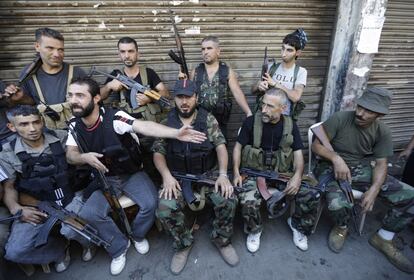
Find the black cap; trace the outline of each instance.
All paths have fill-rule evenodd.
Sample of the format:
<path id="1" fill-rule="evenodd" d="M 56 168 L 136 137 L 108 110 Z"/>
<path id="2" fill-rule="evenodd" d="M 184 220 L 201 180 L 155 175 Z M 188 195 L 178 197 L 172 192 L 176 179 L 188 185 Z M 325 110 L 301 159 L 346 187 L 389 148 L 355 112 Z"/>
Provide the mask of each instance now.
<path id="1" fill-rule="evenodd" d="M 195 83 L 190 80 L 186 79 L 182 79 L 177 81 L 174 88 L 173 96 L 181 95 L 185 95 L 190 97 L 194 95 L 196 90 Z"/>

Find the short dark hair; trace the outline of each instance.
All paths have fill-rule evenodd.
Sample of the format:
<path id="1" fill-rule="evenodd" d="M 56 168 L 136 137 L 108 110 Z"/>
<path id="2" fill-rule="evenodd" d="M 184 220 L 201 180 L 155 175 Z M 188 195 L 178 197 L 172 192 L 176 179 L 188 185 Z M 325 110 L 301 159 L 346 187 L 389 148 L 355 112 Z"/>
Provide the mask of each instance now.
<path id="1" fill-rule="evenodd" d="M 120 38 L 117 44 L 118 49 L 119 47 L 119 45 L 122 44 L 128 44 L 133 43 L 135 46 L 136 50 L 138 50 L 138 46 L 136 40 L 130 37 L 123 37 L 121 38 Z"/>
<path id="2" fill-rule="evenodd" d="M 100 94 L 100 87 L 98 83 L 93 79 L 91 77 L 85 76 L 87 77 L 81 77 L 73 78 L 70 84 L 86 85 L 88 86 L 88 90 L 92 97 L 96 96 L 96 95 Z"/>
<path id="3" fill-rule="evenodd" d="M 300 40 L 297 36 L 292 33 L 287 35 L 286 35 L 283 40 L 283 44 L 286 44 L 291 46 L 294 47 L 296 51 L 300 50 L 301 49 L 301 45 Z"/>
<path id="4" fill-rule="evenodd" d="M 62 34 L 58 31 L 47 27 L 43 28 L 38 28 L 35 32 L 35 38 L 38 43 L 43 35 L 44 36 L 56 39 L 60 41 L 64 42 L 64 38 Z"/>
<path id="5" fill-rule="evenodd" d="M 206 41 L 210 41 L 214 42 L 218 47 L 220 43 L 218 37 L 210 35 L 205 37 L 204 37 L 201 42 L 201 44 L 205 42 Z"/>
<path id="6" fill-rule="evenodd" d="M 36 115 L 40 117 L 40 113 L 36 106 L 29 105 L 17 105 L 17 106 L 10 108 L 6 113 L 7 119 L 11 122 L 13 121 L 14 117 L 19 116 L 25 116 Z"/>

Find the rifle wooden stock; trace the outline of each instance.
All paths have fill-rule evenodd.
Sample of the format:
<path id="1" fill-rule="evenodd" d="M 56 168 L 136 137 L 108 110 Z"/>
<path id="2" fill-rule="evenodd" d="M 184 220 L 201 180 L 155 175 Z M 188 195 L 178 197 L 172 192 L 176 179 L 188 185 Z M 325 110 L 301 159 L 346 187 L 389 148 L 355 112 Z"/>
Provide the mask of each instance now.
<path id="1" fill-rule="evenodd" d="M 322 124 L 312 128 L 311 129 L 314 134 L 325 148 L 332 152 L 334 151 L 326 132 Z"/>
<path id="2" fill-rule="evenodd" d="M 185 56 L 184 48 L 183 47 L 179 33 L 175 24 L 175 21 L 173 17 L 173 13 L 171 9 L 169 9 L 170 15 L 171 24 L 172 24 L 175 37 L 176 44 L 178 51 L 178 56 L 171 50 L 170 49 L 169 55 L 176 63 L 180 64 L 181 72 L 187 75 L 187 80 L 190 77 L 189 72 L 186 61 Z"/>

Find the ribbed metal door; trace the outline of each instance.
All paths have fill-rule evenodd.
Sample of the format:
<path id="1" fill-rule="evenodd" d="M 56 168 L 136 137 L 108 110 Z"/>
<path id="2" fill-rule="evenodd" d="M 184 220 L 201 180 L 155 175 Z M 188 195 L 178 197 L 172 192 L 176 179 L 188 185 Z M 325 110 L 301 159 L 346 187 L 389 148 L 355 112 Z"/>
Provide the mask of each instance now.
<path id="1" fill-rule="evenodd" d="M 316 121 L 320 98 L 326 71 L 336 8 L 336 0 L 270 1 L 100 1 L 8 1 L 2 0 L 0 4 L 0 78 L 7 81 L 16 79 L 18 73 L 33 57 L 34 30 L 39 27 L 50 27 L 60 30 L 65 38 L 65 60 L 88 70 L 91 65 L 96 65 L 102 70 L 109 70 L 119 65 L 116 47 L 117 40 L 122 36 L 131 36 L 138 41 L 142 63 L 152 66 L 171 89 L 179 68 L 167 57 L 168 50 L 175 47 L 173 35 L 168 14 L 168 3 L 180 4 L 171 7 L 182 21 L 178 23 L 190 68 L 195 67 L 200 61 L 200 40 L 207 35 L 216 35 L 221 39 L 222 59 L 230 64 L 238 74 L 240 83 L 252 107 L 255 99 L 250 93 L 251 85 L 258 80 L 265 46 L 268 46 L 270 56 L 279 58 L 281 41 L 284 36 L 302 26 L 308 34 L 309 42 L 298 63 L 308 69 L 308 84 L 303 98 L 307 105 L 299 123 L 304 136 L 307 127 Z M 244 116 L 237 105 L 230 121 L 230 140 L 234 140 L 235 134 Z M 200 29 L 200 34 L 185 34 L 184 30 L 195 30 Z"/>
<path id="2" fill-rule="evenodd" d="M 393 138 L 394 148 L 402 148 L 414 134 L 414 3 L 409 0 L 395 1 L 397 0 L 389 0 L 385 15 L 386 17 L 380 40 L 379 50 L 374 59 L 369 81 L 369 85 L 375 85 L 387 88 L 393 92 L 393 97 L 390 114 L 384 117 L 385 122 L 391 127 Z"/>

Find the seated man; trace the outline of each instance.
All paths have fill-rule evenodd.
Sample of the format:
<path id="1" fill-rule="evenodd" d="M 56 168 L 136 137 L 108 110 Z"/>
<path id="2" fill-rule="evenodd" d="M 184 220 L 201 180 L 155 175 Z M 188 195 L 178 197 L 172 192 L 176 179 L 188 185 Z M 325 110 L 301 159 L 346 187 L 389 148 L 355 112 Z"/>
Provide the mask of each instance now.
<path id="1" fill-rule="evenodd" d="M 79 215 L 96 228 L 104 240 L 112 240 L 111 246 L 105 248 L 112 258 L 110 269 L 112 275 L 116 275 L 122 272 L 126 262 L 126 256 L 131 240 L 138 253 L 145 254 L 149 251 L 149 242 L 144 238 L 154 222 L 157 203 L 157 193 L 154 185 L 142 168 L 136 133 L 154 137 L 176 138 L 185 141 L 196 143 L 202 142 L 206 139 L 203 134 L 194 130 L 187 126 L 177 129 L 173 129 L 154 122 L 135 119 L 125 112 L 112 109 L 106 109 L 101 106 L 101 99 L 99 86 L 97 82 L 90 78 L 79 78 L 70 84 L 68 94 L 68 101 L 75 117 L 69 126 L 70 131 L 67 143 L 67 159 L 69 163 L 76 165 L 89 165 L 101 174 L 94 172 L 96 185 L 102 184 L 102 174 L 106 174 L 107 182 L 119 193 L 123 192 L 139 206 L 139 211 L 132 224 L 132 228 L 124 222 L 125 229 L 129 236 L 123 234 L 109 214 L 111 208 L 101 188 L 93 188 Z"/>
<path id="2" fill-rule="evenodd" d="M 339 185 L 338 180 L 345 180 L 352 183 L 352 187 L 365 191 L 361 204 L 364 212 L 372 210 L 376 197 L 380 196 L 391 208 L 383 220 L 381 229 L 373 235 L 369 241 L 371 245 L 386 255 L 390 262 L 403 271 L 410 273 L 414 273 L 414 265 L 394 245 L 392 240 L 396 233 L 401 231 L 414 216 L 414 188 L 387 175 L 387 158 L 393 154 L 391 135 L 389 128 L 379 118 L 389 113 L 389 108 L 391 101 L 391 93 L 387 90 L 377 87 L 368 88 L 360 98 L 356 100 L 357 107 L 355 111 L 336 112 L 326 121 L 322 125 L 334 151 L 329 150 L 317 139 L 312 143 L 312 151 L 322 158 L 315 169 L 315 174 L 320 181 L 325 176 L 334 175 L 334 179 L 327 183 L 327 192 L 326 197 L 329 211 L 335 222 L 334 226 L 329 235 L 329 248 L 338 254 L 343 247 L 348 231 L 348 224 L 350 220 L 350 210 L 353 206 L 346 198 Z M 370 166 L 371 159 L 375 160 L 375 167 Z"/>
<path id="3" fill-rule="evenodd" d="M 234 186 L 243 187 L 243 192 L 238 193 L 238 197 L 241 205 L 245 231 L 248 235 L 246 244 L 249 251 L 253 253 L 259 249 L 260 243 L 260 238 L 263 228 L 260 206 L 263 200 L 257 186 L 256 177 L 251 177 L 243 181 L 240 172 L 240 166 L 257 170 L 283 172 L 293 172 L 283 191 L 285 195 L 294 197 L 295 211 L 292 217 L 288 219 L 288 223 L 293 233 L 293 242 L 300 249 L 304 251 L 308 249 L 307 236 L 311 231 L 316 213 L 320 195 L 318 191 L 305 186 L 302 182 L 302 177 L 304 166 L 302 151 L 303 146 L 297 126 L 289 116 L 282 115 L 288 101 L 285 93 L 279 89 L 269 89 L 264 95 L 261 108 L 255 115 L 247 118 L 243 124 L 233 151 Z"/>
<path id="4" fill-rule="evenodd" d="M 227 168 L 228 158 L 225 139 L 219 128 L 218 123 L 212 114 L 201 108 L 196 110 L 197 96 L 194 83 L 189 80 L 178 80 L 175 86 L 174 93 L 175 108 L 169 114 L 166 122 L 169 127 L 179 128 L 186 125 L 192 125 L 197 130 L 204 132 L 209 138 L 199 145 L 190 144 L 175 140 L 156 140 L 153 147 L 154 153 L 154 162 L 163 179 L 163 188 L 160 192 L 160 200 L 157 215 L 164 227 L 174 238 L 173 246 L 176 251 L 171 262 L 171 270 L 174 274 L 178 274 L 183 270 L 194 241 L 191 231 L 185 224 L 185 216 L 183 212 L 186 203 L 181 192 L 183 186 L 171 175 L 173 171 L 198 175 L 215 168 L 218 160 L 219 176 L 215 183 L 215 187 L 205 189 L 205 195 L 213 204 L 215 216 L 213 223 L 213 230 L 211 236 L 212 241 L 218 248 L 223 258 L 229 265 L 234 266 L 240 261 L 231 243 L 231 238 L 233 231 L 233 220 L 236 208 L 236 200 L 233 196 L 233 188 L 227 177 Z"/>
<path id="5" fill-rule="evenodd" d="M 74 198 L 69 181 L 68 168 L 65 157 L 64 143 L 66 139 L 67 133 L 61 130 L 55 131 L 43 131 L 44 125 L 39 112 L 36 108 L 28 105 L 18 105 L 6 113 L 9 121 L 8 127 L 17 134 L 17 138 L 9 143 L 5 144 L 3 151 L 0 155 L 0 163 L 9 177 L 4 183 L 4 202 L 13 216 L 20 210 L 22 215 L 20 219 L 14 221 L 6 246 L 5 258 L 14 262 L 26 264 L 47 264 L 55 261 L 56 272 L 62 272 L 68 267 L 70 260 L 69 252 L 66 248 L 66 242 L 64 238 L 55 236 L 49 236 L 48 241 L 45 245 L 35 248 L 36 238 L 42 228 L 41 224 L 48 215 L 34 207 L 23 205 L 19 199 L 23 195 L 29 195 L 40 201 L 52 201 L 68 210 L 76 212 L 80 208 L 81 204 L 79 197 Z"/>

